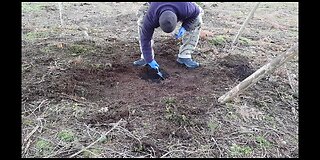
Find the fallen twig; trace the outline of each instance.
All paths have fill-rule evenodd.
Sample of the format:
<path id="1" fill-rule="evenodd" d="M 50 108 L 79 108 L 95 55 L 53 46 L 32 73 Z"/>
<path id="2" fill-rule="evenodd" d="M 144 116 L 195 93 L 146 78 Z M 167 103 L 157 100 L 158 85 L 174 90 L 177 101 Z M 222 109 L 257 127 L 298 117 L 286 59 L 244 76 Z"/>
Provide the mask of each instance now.
<path id="1" fill-rule="evenodd" d="M 119 128 L 120 128 L 126 132 L 127 134 L 128 132 L 129 137 L 131 137 L 135 139 L 141 144 L 141 143 L 140 139 L 131 133 L 131 132 L 124 128 L 120 126 Z"/>
<path id="2" fill-rule="evenodd" d="M 58 151 L 52 154 L 45 157 L 43 158 L 50 158 L 57 155 L 68 152 L 71 152 L 76 150 L 78 149 L 69 149 L 71 150 L 66 150 Z"/>
<path id="3" fill-rule="evenodd" d="M 168 152 L 161 156 L 160 158 L 163 158 L 169 154 L 175 152 L 181 152 L 190 153 L 194 153 L 198 151 L 194 151 L 182 150 L 172 150 Z"/>
<path id="4" fill-rule="evenodd" d="M 79 100 L 76 98 L 75 97 L 75 96 L 64 94 L 66 93 L 61 93 L 59 94 L 64 96 L 63 97 L 67 98 L 76 102 L 80 103 L 82 105 L 94 105 L 98 106 L 98 104 L 96 103 L 91 102 L 87 102 Z"/>
<path id="5" fill-rule="evenodd" d="M 25 143 L 34 133 L 39 127 L 39 125 L 37 125 L 26 137 L 24 140 Z"/>
<path id="6" fill-rule="evenodd" d="M 37 108 L 36 108 L 30 113 L 34 113 L 38 108 L 39 110 L 39 112 L 42 105 L 46 100 L 47 102 L 47 99 L 46 99 L 44 100 L 39 104 Z"/>
<path id="7" fill-rule="evenodd" d="M 101 138 L 99 138 L 95 141 L 86 147 L 77 152 L 69 157 L 70 158 L 72 158 L 77 155 L 86 150 L 92 146 L 96 143 L 100 141 L 102 139 L 113 130 L 119 125 L 122 120 L 121 118 L 111 129 L 104 134 L 99 137 Z"/>
<path id="8" fill-rule="evenodd" d="M 24 154 L 26 154 L 31 142 L 31 140 L 29 140 L 28 143 L 27 143 L 25 148 L 24 149 L 23 155 Z"/>
<path id="9" fill-rule="evenodd" d="M 219 146 L 214 138 L 213 137 L 211 138 L 214 142 L 214 143 L 217 147 L 219 151 L 220 155 L 220 157 L 224 156 L 222 154 L 222 152 Z"/>

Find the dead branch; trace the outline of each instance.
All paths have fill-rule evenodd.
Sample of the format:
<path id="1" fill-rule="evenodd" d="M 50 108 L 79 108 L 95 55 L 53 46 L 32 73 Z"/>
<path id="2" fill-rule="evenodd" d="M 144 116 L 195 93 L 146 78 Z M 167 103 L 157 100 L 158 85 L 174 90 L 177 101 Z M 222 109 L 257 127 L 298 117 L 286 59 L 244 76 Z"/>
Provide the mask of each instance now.
<path id="1" fill-rule="evenodd" d="M 36 132 L 39 127 L 39 125 L 37 125 L 26 137 L 24 140 L 25 143 L 35 132 Z"/>
<path id="2" fill-rule="evenodd" d="M 60 93 L 60 96 L 61 94 L 63 98 L 64 97 L 79 103 L 82 105 L 97 105 L 98 107 L 97 103 L 86 102 L 78 99 L 77 100 L 76 96 L 69 95 L 64 93 Z M 85 98 L 84 100 L 86 100 Z"/>
<path id="3" fill-rule="evenodd" d="M 38 108 L 39 110 L 39 112 L 42 105 L 46 100 L 47 102 L 47 99 L 46 99 L 44 100 L 39 104 L 37 108 L 36 108 L 30 113 L 34 113 Z"/>
<path id="4" fill-rule="evenodd" d="M 272 72 L 279 67 L 289 60 L 293 58 L 294 56 L 298 54 L 297 47 L 298 49 L 298 43 L 295 44 L 295 45 L 282 54 L 281 54 L 270 62 L 266 64 L 248 77 L 228 92 L 219 98 L 218 97 L 218 102 L 223 103 L 230 101 L 230 100 L 241 92 L 248 88 L 252 85 L 256 83 L 267 74 Z"/>
<path id="5" fill-rule="evenodd" d="M 214 143 L 218 149 L 220 154 L 220 157 L 224 156 L 223 155 L 221 150 L 219 146 L 213 136 L 212 138 L 210 139 L 214 141 Z"/>
<path id="6" fill-rule="evenodd" d="M 52 154 L 42 158 L 50 158 L 63 153 L 72 152 L 78 149 L 63 150 L 59 149 L 58 151 Z M 64 148 L 64 147 L 63 146 L 63 148 Z M 61 151 L 60 152 L 60 150 L 61 150 Z"/>
<path id="7" fill-rule="evenodd" d="M 106 137 L 107 133 L 108 134 L 118 126 L 122 120 L 121 118 L 111 129 L 104 134 L 99 137 L 101 138 L 99 138 L 95 141 L 86 147 L 77 152 L 69 157 L 70 158 L 72 158 L 77 155 L 86 150 L 95 144 L 100 141 L 105 137 Z"/>
<path id="8" fill-rule="evenodd" d="M 141 144 L 140 138 L 139 138 L 126 129 L 120 126 L 118 127 L 127 133 L 129 137 L 131 137 L 135 139 Z"/>
<path id="9" fill-rule="evenodd" d="M 31 143 L 31 140 L 29 140 L 28 143 L 27 143 L 25 148 L 24 149 L 23 155 L 24 154 L 26 154 L 29 147 Z"/>
<path id="10" fill-rule="evenodd" d="M 246 19 L 238 32 L 238 33 L 234 39 L 232 43 L 233 46 L 236 42 L 237 42 L 245 27 L 248 23 L 251 18 L 253 17 L 254 13 L 258 7 L 260 3 L 261 2 L 257 2 L 253 9 L 251 11 Z"/>
<path id="11" fill-rule="evenodd" d="M 172 150 L 168 152 L 161 156 L 160 158 L 164 158 L 165 157 L 169 154 L 173 153 L 174 152 L 181 152 L 190 153 L 194 153 L 198 151 L 194 151 L 182 150 Z"/>

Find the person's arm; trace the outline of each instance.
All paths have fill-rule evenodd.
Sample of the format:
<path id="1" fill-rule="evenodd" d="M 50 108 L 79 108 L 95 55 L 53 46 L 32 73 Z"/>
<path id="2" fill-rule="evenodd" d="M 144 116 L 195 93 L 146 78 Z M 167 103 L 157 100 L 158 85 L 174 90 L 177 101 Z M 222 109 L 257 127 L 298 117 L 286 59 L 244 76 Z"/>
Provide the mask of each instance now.
<path id="1" fill-rule="evenodd" d="M 145 21 L 142 27 L 140 36 L 140 40 L 142 53 L 146 62 L 149 63 L 153 60 L 152 54 L 152 50 L 151 41 L 154 31 L 154 28 L 145 20 Z"/>

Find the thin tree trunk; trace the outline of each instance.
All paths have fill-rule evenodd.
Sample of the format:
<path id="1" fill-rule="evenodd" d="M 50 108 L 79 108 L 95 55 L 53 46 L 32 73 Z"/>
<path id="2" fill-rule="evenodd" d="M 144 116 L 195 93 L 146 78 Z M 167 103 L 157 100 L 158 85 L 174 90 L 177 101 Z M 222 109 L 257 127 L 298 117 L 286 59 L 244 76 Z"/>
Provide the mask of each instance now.
<path id="1" fill-rule="evenodd" d="M 267 74 L 272 72 L 277 68 L 284 64 L 286 62 L 294 57 L 298 54 L 298 43 L 297 43 L 285 52 L 266 64 L 255 72 L 245 79 L 232 89 L 228 92 L 219 98 L 218 97 L 218 102 L 223 103 L 224 103 L 231 100 L 231 99 L 237 95 L 242 92 L 249 87 L 254 84 L 262 78 Z"/>
<path id="2" fill-rule="evenodd" d="M 234 39 L 232 43 L 233 46 L 236 42 L 237 43 L 238 40 L 244 29 L 248 23 L 249 21 L 253 16 L 260 3 L 261 2 L 257 2 L 253 9 L 251 11 L 246 19 L 238 32 L 238 33 Z"/>

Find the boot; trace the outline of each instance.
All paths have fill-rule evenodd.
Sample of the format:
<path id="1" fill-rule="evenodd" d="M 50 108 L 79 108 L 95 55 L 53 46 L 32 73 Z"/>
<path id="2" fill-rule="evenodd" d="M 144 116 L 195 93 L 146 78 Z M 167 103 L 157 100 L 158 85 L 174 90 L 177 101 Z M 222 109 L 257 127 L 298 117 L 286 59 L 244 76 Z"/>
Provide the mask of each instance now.
<path id="1" fill-rule="evenodd" d="M 190 58 L 178 58 L 177 61 L 178 63 L 186 65 L 188 68 L 196 68 L 200 66 L 200 64 L 194 61 Z"/>

